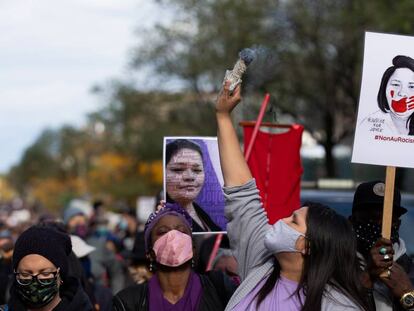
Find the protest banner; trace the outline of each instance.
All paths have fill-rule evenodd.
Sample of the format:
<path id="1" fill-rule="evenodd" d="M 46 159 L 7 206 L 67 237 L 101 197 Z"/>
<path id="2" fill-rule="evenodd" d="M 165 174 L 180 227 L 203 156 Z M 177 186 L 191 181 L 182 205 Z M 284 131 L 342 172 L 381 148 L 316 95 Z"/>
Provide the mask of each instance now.
<path id="1" fill-rule="evenodd" d="M 366 32 L 365 41 L 364 62 L 360 97 L 352 158 L 352 162 L 357 163 L 371 164 L 400 167 L 414 167 L 414 159 L 412 155 L 414 151 L 414 123 L 412 119 L 414 111 L 414 59 L 414 37 Z"/>
<path id="2" fill-rule="evenodd" d="M 224 216 L 224 196 L 222 191 L 223 181 L 218 150 L 217 137 L 164 137 L 163 168 L 164 166 L 164 186 L 165 200 L 168 202 L 175 202 L 179 204 L 188 211 L 193 220 L 193 233 L 214 231 L 220 232 L 226 229 L 226 220 Z"/>
<path id="3" fill-rule="evenodd" d="M 414 111 L 414 55 L 414 37 L 389 34 L 367 32 L 365 36 L 364 61 L 361 87 L 352 158 L 352 162 L 357 163 L 381 165 L 386 166 L 386 176 L 382 230 L 382 237 L 390 238 L 392 219 L 393 199 L 396 167 L 414 167 L 414 160 L 411 155 L 414 151 L 414 123 L 412 119 Z"/>

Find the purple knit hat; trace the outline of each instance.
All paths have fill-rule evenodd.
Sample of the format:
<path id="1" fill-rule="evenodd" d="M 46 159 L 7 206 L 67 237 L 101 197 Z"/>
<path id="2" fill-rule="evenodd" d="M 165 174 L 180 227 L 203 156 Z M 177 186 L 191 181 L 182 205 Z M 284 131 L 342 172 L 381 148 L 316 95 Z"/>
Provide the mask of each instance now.
<path id="1" fill-rule="evenodd" d="M 182 208 L 179 204 L 175 203 L 166 203 L 165 207 L 162 208 L 152 213 L 151 214 L 146 222 L 144 230 L 145 248 L 146 253 L 148 253 L 151 242 L 151 233 L 153 228 L 158 222 L 161 218 L 167 215 L 173 215 L 179 217 L 189 228 L 192 232 L 192 219 L 186 210 Z"/>

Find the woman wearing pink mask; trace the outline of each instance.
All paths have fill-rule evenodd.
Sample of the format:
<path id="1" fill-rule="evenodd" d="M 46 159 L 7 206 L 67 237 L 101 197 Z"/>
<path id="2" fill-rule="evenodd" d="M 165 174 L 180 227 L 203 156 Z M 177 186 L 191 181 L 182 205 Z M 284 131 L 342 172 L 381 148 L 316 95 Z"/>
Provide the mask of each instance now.
<path id="1" fill-rule="evenodd" d="M 231 287 L 226 287 L 222 277 L 222 284 L 216 274 L 211 276 L 199 275 L 192 270 L 194 250 L 191 237 L 192 231 L 192 220 L 188 213 L 177 204 L 171 204 L 167 203 L 166 206 L 151 214 L 145 226 L 144 234 L 145 238 L 145 246 L 150 265 L 150 270 L 154 271 L 154 275 L 148 282 L 130 287 L 122 291 L 115 296 L 113 301 L 114 311 L 136 311 L 140 310 L 159 311 L 167 310 L 172 311 L 210 311 L 223 310 L 231 294 Z M 224 286 L 218 290 L 215 286 Z"/>
<path id="2" fill-rule="evenodd" d="M 269 225 L 265 212 L 262 207 L 258 189 L 243 156 L 230 115 L 232 110 L 241 101 L 239 85 L 231 95 L 228 81 L 217 100 L 216 111 L 220 157 L 225 186 L 226 207 L 225 211 L 228 221 L 227 230 L 233 252 L 238 262 L 238 272 L 242 282 L 230 300 L 225 310 L 249 311 L 258 310 L 281 310 L 285 311 L 296 310 L 314 311 L 323 310 L 370 310 L 358 278 L 358 261 L 356 255 L 356 243 L 351 226 L 344 217 L 337 214 L 331 209 L 320 204 L 310 203 L 295 211 L 291 216 L 276 222 L 273 226 Z"/>

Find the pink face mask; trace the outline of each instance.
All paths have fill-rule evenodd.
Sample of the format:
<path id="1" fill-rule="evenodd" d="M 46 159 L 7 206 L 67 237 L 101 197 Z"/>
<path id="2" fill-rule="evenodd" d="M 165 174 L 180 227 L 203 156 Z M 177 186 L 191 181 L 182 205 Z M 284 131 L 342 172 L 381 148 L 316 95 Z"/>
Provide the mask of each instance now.
<path id="1" fill-rule="evenodd" d="M 192 241 L 191 236 L 176 230 L 171 230 L 159 238 L 154 244 L 153 249 L 156 255 L 157 261 L 161 264 L 166 266 L 175 267 L 182 265 L 193 257 L 193 252 Z"/>

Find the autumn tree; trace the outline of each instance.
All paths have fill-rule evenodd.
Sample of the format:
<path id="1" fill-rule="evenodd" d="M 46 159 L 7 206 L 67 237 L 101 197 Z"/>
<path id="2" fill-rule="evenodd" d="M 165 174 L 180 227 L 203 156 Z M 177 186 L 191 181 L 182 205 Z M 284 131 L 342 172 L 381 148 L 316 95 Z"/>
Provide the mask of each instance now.
<path id="1" fill-rule="evenodd" d="M 216 91 L 220 87 L 225 69 L 231 68 L 240 49 L 253 46 L 258 48 L 258 57 L 249 70 L 244 83 L 244 95 L 271 92 L 273 105 L 281 113 L 289 115 L 297 122 L 301 123 L 325 149 L 326 176 L 335 176 L 333 149 L 336 145 L 352 138 L 358 99 L 365 30 L 391 32 L 406 34 L 412 33 L 413 23 L 410 15 L 414 7 L 414 2 L 406 0 L 391 3 L 384 0 L 375 1 L 355 0 L 296 0 L 282 1 L 250 0 L 168 0 L 160 3 L 176 13 L 170 24 L 158 24 L 148 32 L 148 40 L 144 40 L 145 45 L 138 46 L 132 63 L 137 67 L 152 65 L 160 80 L 177 79 L 186 83 L 187 88 L 200 94 L 206 91 Z M 246 115 L 251 115 L 250 109 L 245 109 Z M 251 101 L 252 110 L 257 110 Z"/>

